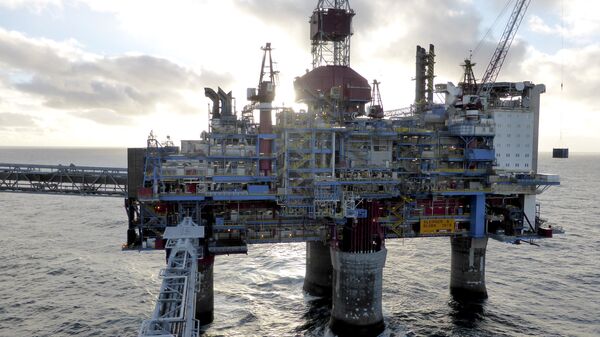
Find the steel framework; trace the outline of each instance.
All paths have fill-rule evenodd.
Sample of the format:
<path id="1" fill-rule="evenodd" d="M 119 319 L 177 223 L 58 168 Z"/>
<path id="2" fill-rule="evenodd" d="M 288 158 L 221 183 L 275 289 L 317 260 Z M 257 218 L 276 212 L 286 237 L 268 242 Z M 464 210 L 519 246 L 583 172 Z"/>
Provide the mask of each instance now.
<path id="1" fill-rule="evenodd" d="M 199 247 L 198 240 L 204 236 L 203 227 L 199 226 L 188 217 L 175 227 L 171 227 L 164 233 L 167 240 L 167 248 L 172 249 L 168 261 L 167 268 L 161 270 L 162 283 L 151 320 L 143 320 L 138 337 L 157 336 L 170 337 L 197 336 L 199 331 L 199 323 L 195 318 L 196 296 L 200 283 L 197 271 L 199 258 L 202 258 L 202 251 Z"/>
<path id="2" fill-rule="evenodd" d="M 311 18 L 312 24 L 317 26 L 313 34 L 311 43 L 313 59 L 313 68 L 326 65 L 333 65 L 350 66 L 350 39 L 352 34 L 351 27 L 351 19 L 354 13 L 347 0 L 319 0 Z M 337 21 L 335 28 L 328 23 L 333 23 L 333 21 Z M 342 21 L 349 20 L 346 22 L 340 22 L 340 17 Z M 339 27 L 344 26 L 344 28 Z"/>
<path id="3" fill-rule="evenodd" d="M 54 194 L 65 194 L 122 197 L 127 196 L 127 168 L 80 166 L 76 166 L 72 164 L 68 166 L 58 165 L 44 165 L 0 163 L 0 191 Z"/>

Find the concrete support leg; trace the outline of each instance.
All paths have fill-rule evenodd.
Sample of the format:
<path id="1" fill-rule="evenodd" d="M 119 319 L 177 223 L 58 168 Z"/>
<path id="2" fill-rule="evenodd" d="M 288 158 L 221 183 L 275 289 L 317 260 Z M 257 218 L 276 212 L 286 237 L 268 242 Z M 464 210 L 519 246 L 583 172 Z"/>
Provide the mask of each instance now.
<path id="1" fill-rule="evenodd" d="M 303 289 L 309 294 L 314 296 L 325 297 L 330 296 L 332 291 L 332 272 L 333 270 L 330 253 L 330 249 L 329 245 L 319 241 L 315 242 L 307 242 L 306 249 L 306 269 Z"/>
<path id="2" fill-rule="evenodd" d="M 330 325 L 331 331 L 340 336 L 377 336 L 385 329 L 382 311 L 382 274 L 387 252 L 385 248 L 373 253 L 354 253 L 342 252 L 333 248 L 331 248 L 331 257 L 334 271 L 333 276 L 333 286 L 332 307 Z"/>
<path id="3" fill-rule="evenodd" d="M 466 237 L 451 237 L 451 268 L 450 291 L 453 296 L 469 298 L 487 298 L 487 292 L 485 282 L 485 261 L 487 241 L 487 237 L 478 238 Z"/>
<path id="4" fill-rule="evenodd" d="M 209 256 L 198 261 L 198 268 L 200 287 L 199 291 L 197 292 L 196 303 L 196 317 L 200 322 L 202 326 L 210 323 L 214 320 L 214 300 L 213 277 L 214 256 Z"/>

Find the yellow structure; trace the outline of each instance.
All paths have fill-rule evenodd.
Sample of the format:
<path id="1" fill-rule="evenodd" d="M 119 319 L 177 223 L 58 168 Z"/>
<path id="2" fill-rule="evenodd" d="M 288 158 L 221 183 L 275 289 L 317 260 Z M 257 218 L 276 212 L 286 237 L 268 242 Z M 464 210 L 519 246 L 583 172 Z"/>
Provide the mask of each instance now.
<path id="1" fill-rule="evenodd" d="M 448 218 L 442 219 L 420 219 L 420 234 L 426 234 L 445 233 L 454 232 L 455 228 L 455 223 L 454 219 Z"/>

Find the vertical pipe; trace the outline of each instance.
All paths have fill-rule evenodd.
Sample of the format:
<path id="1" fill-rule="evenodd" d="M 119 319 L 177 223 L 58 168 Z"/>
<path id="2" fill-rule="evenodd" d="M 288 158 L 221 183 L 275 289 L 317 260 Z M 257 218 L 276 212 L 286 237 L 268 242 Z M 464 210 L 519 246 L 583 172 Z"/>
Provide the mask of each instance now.
<path id="1" fill-rule="evenodd" d="M 272 119 L 271 117 L 272 107 L 271 103 L 260 103 L 259 108 L 260 112 L 259 133 L 261 135 L 268 134 L 272 134 Z M 272 140 L 259 138 L 259 156 L 271 156 L 272 152 Z M 271 159 L 261 159 L 259 162 L 259 169 L 261 173 L 265 176 L 271 175 Z"/>
<path id="2" fill-rule="evenodd" d="M 416 60 L 415 83 L 415 104 L 418 106 L 423 104 L 425 100 L 425 65 L 424 61 L 426 53 L 425 54 L 425 49 L 420 46 L 417 46 L 416 53 Z"/>
<path id="3" fill-rule="evenodd" d="M 288 192 L 287 190 L 288 186 L 288 170 L 289 150 L 288 152 L 289 146 L 289 135 L 287 130 L 284 130 L 284 154 L 283 173 L 284 177 L 283 184 L 283 188 L 285 188 L 285 194 L 289 193 Z M 284 118 L 284 125 L 285 123 L 285 116 Z"/>
<path id="4" fill-rule="evenodd" d="M 434 45 L 430 43 L 429 48 L 429 52 L 427 55 L 427 74 L 426 78 L 427 82 L 427 101 L 430 105 L 433 103 L 434 83 L 434 76 L 435 78 L 434 70 L 435 58 Z"/>
<path id="5" fill-rule="evenodd" d="M 332 131 L 332 144 L 331 163 L 331 170 L 332 178 L 335 178 L 335 163 L 336 143 L 335 139 L 336 139 L 335 135 L 335 131 Z"/>
<path id="6" fill-rule="evenodd" d="M 310 147 L 311 145 L 311 151 L 310 168 L 313 169 L 316 167 L 316 155 L 315 151 L 316 145 L 316 133 L 315 129 L 312 129 L 311 134 Z M 312 173 L 312 177 L 314 178 L 314 170 Z"/>

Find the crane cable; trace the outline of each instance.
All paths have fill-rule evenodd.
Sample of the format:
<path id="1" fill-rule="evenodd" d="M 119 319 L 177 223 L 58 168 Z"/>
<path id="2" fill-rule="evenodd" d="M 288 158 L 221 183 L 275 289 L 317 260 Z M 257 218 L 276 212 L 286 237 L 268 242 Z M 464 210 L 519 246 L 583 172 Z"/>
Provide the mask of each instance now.
<path id="1" fill-rule="evenodd" d="M 501 17 L 505 14 L 513 0 L 507 0 L 507 1 L 504 7 L 498 15 L 492 24 L 478 43 L 475 48 L 471 53 L 471 57 L 476 54 L 483 44 L 483 43 L 488 36 L 489 36 L 493 29 L 497 24 Z"/>
<path id="2" fill-rule="evenodd" d="M 561 83 L 560 84 L 560 110 L 559 117 L 560 127 L 559 142 L 562 147 L 563 141 L 563 121 L 564 99 L 563 95 L 564 81 L 564 63 L 565 45 L 564 38 L 565 34 L 564 23 L 564 0 L 561 0 L 561 29 L 560 33 L 561 37 L 561 47 L 560 54 L 561 52 L 560 65 L 561 68 L 560 73 L 561 78 L 560 79 Z"/>
<path id="3" fill-rule="evenodd" d="M 564 26 L 564 0 L 562 0 L 561 3 L 561 52 L 562 50 L 561 57 L 561 95 L 562 95 L 564 80 L 564 37 L 565 33 Z"/>

